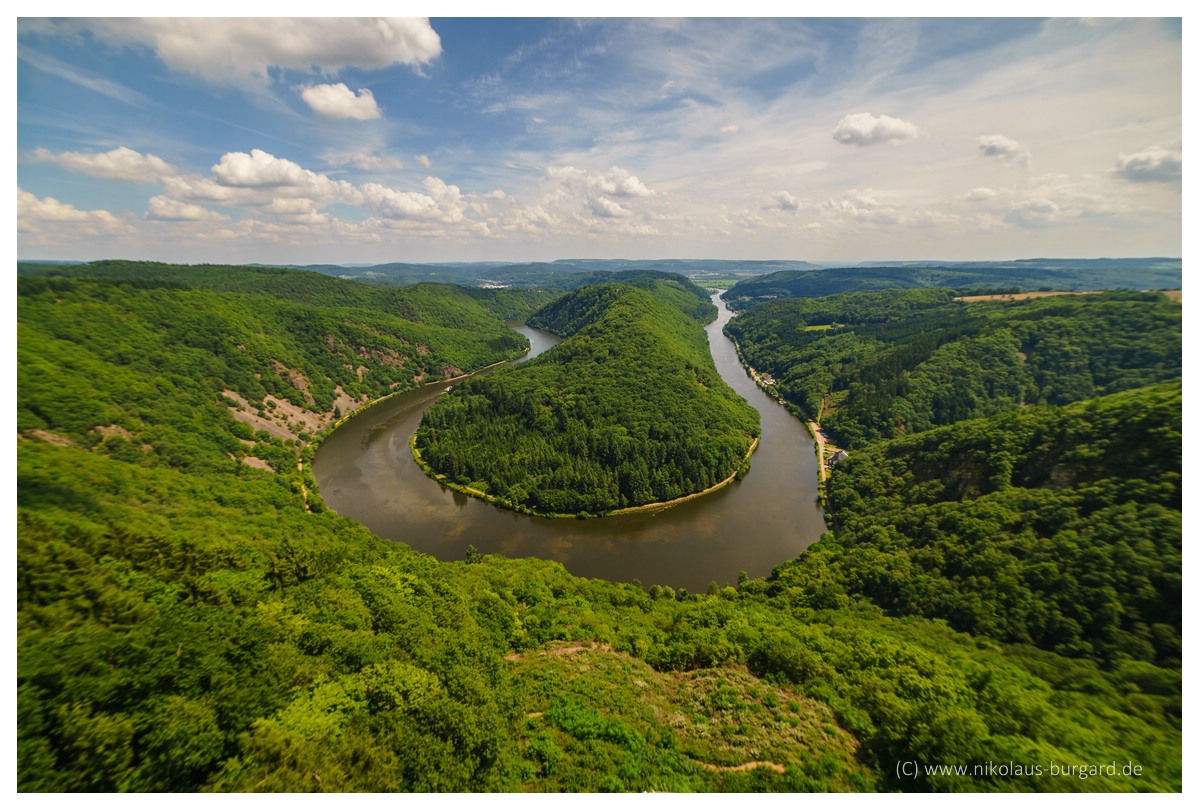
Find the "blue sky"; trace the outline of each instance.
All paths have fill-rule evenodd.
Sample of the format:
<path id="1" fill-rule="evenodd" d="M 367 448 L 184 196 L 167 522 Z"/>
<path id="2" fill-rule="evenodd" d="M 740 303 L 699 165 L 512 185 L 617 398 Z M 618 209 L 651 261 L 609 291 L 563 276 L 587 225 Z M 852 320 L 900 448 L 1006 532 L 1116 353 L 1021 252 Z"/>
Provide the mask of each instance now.
<path id="1" fill-rule="evenodd" d="M 17 28 L 17 108 L 18 252 L 20 257 L 278 263 L 637 258 L 807 259 L 815 261 L 1181 255 L 1182 27 L 1178 19 L 414 19 L 71 19 L 20 19 Z"/>

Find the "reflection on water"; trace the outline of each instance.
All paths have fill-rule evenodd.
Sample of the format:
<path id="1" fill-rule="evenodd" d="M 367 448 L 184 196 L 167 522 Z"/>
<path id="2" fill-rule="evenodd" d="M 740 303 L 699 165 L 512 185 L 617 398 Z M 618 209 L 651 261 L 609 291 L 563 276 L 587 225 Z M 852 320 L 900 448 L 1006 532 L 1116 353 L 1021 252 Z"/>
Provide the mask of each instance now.
<path id="1" fill-rule="evenodd" d="M 446 560 L 465 558 L 467 546 L 474 545 L 480 552 L 556 560 L 578 575 L 704 590 L 711 581 L 732 585 L 743 570 L 753 577 L 768 575 L 774 566 L 795 556 L 818 539 L 825 527 L 817 501 L 817 473 L 814 443 L 801 424 L 755 386 L 740 366 L 733 344 L 720 331 L 731 315 L 717 296 L 712 296 L 721 314 L 707 329 L 714 360 L 722 377 L 762 415 L 762 439 L 747 477 L 710 495 L 656 512 L 589 520 L 550 520 L 504 511 L 449 489 L 426 477 L 411 457 L 408 444 L 426 406 L 444 392 L 444 384 L 404 394 L 357 415 L 324 441 L 315 459 L 314 472 L 323 500 L 334 511 L 362 522 L 375 533 Z M 550 334 L 522 326 L 517 329 L 531 339 L 533 357 L 559 341 Z"/>

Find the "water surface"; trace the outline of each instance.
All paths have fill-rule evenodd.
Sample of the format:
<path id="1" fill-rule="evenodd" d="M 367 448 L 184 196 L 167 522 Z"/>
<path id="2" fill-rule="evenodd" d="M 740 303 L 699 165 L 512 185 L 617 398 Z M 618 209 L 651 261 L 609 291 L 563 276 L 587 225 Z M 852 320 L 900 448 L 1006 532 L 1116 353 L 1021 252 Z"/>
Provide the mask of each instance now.
<path id="1" fill-rule="evenodd" d="M 445 392 L 446 383 L 403 394 L 356 415 L 323 442 L 314 461 L 314 473 L 323 502 L 337 513 L 359 520 L 376 534 L 446 560 L 463 559 L 470 544 L 482 552 L 557 560 L 576 575 L 702 590 L 712 581 L 732 585 L 743 570 L 753 577 L 763 576 L 819 539 L 825 525 L 817 501 L 817 469 L 813 441 L 799 421 L 757 388 L 739 363 L 733 343 L 720 331 L 732 315 L 717 295 L 712 297 L 720 316 L 706 328 L 713 357 L 721 377 L 761 413 L 762 439 L 747 477 L 707 496 L 656 512 L 590 520 L 546 519 L 508 512 L 449 489 L 426 477 L 412 458 L 408 444 L 427 405 Z M 559 341 L 553 335 L 523 326 L 517 328 L 532 342 L 531 358 Z"/>

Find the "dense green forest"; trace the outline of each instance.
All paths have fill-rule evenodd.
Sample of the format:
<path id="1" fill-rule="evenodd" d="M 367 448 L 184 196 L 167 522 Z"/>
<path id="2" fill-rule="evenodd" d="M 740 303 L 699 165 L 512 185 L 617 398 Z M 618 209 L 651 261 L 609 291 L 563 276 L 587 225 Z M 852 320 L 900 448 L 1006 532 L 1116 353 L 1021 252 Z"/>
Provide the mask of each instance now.
<path id="1" fill-rule="evenodd" d="M 722 295 L 731 308 L 739 310 L 760 302 L 790 297 L 813 298 L 855 292 L 925 288 L 949 288 L 964 294 L 979 292 L 1013 292 L 1033 290 L 1092 290 L 1103 289 L 1152 290 L 1181 288 L 1181 261 L 1177 259 L 1149 258 L 1138 260 L 1051 260 L 1041 259 L 1007 262 L 900 264 L 893 266 L 868 266 L 844 268 L 787 269 L 740 281 Z"/>
<path id="2" fill-rule="evenodd" d="M 755 306 L 729 323 L 725 331 L 737 341 L 748 364 L 773 376 L 777 391 L 807 417 L 818 421 L 842 446 L 854 448 L 882 438 L 890 438 L 1033 404 L 1059 405 L 1182 377 L 1181 306 L 1156 293 L 1115 292 L 1093 295 L 1067 295 L 1023 301 L 956 302 L 949 291 L 929 289 L 775 301 Z"/>
<path id="3" fill-rule="evenodd" d="M 943 618 L 958 630 L 1037 646 L 1114 665 L 1125 659 L 1181 666 L 1182 532 L 1181 499 L 1181 387 L 1177 382 L 1088 400 L 1065 407 L 1038 407 L 965 422 L 869 447 L 843 462 L 831 480 L 828 497 L 838 517 L 837 539 L 809 556 L 808 565 L 830 566 L 849 592 L 866 595 L 889 612 Z"/>
<path id="4" fill-rule="evenodd" d="M 623 283 L 584 287 L 535 312 L 529 323 L 567 338 L 544 354 L 524 364 L 463 383 L 426 410 L 414 445 L 431 469 L 456 484 L 487 495 L 506 507 L 554 515 L 592 514 L 676 499 L 714 486 L 744 467 L 749 449 L 759 432 L 758 414 L 726 385 L 715 369 L 700 318 L 710 321 L 716 312 L 704 293 L 678 277 L 632 273 Z"/>
<path id="5" fill-rule="evenodd" d="M 18 433 L 89 447 L 128 461 L 162 462 L 178 468 L 240 471 L 242 461 L 270 464 L 276 471 L 294 465 L 298 444 L 341 415 L 374 398 L 522 354 L 529 345 L 458 287 L 429 285 L 385 291 L 297 271 L 269 271 L 280 280 L 278 295 L 261 292 L 269 287 L 260 270 L 230 270 L 222 280 L 221 268 L 176 268 L 138 278 L 132 265 L 115 279 L 104 265 L 93 278 L 80 268 L 68 276 L 18 278 Z"/>
<path id="6" fill-rule="evenodd" d="M 20 791 L 1040 790 L 1045 791 L 1181 791 L 1181 706 L 1174 531 L 1178 492 L 1178 386 L 1165 385 L 1060 408 L 1042 406 L 878 443 L 853 454 L 831 479 L 839 532 L 762 580 L 747 579 L 700 594 L 574 577 L 556 563 L 487 556 L 444 562 L 377 538 L 349 519 L 307 508 L 294 462 L 302 440 L 259 432 L 242 441 L 223 391 L 236 391 L 278 428 L 285 398 L 306 413 L 339 384 L 371 397 L 453 367 L 470 370 L 519 349 L 519 341 L 487 345 L 505 334 L 471 296 L 441 287 L 409 291 L 427 322 L 381 307 L 302 301 L 270 285 L 235 293 L 174 267 L 174 283 L 90 277 L 79 267 L 69 277 L 18 282 L 17 785 Z M 469 329 L 439 329 L 434 307 L 443 295 L 452 320 L 474 311 Z M 234 461 L 241 453 L 271 454 L 279 459 L 265 470 Z M 1051 636 L 1037 620 L 1039 601 L 1061 614 Z M 352 285 L 326 301 L 361 295 Z M 367 370 L 337 377 L 345 363 Z"/>

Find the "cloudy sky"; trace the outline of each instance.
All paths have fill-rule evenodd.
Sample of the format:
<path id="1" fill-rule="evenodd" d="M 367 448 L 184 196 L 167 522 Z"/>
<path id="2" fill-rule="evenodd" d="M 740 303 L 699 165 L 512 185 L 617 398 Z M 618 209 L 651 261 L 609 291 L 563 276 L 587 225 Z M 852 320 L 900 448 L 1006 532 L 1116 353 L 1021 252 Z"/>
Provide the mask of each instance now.
<path id="1" fill-rule="evenodd" d="M 600 20 L 534 19 L 125 19 L 20 19 L 17 28 L 17 204 L 19 257 L 280 263 L 635 258 L 803 259 L 817 261 L 1181 255 L 1181 22 L 1176 19 L 808 19 Z"/>

